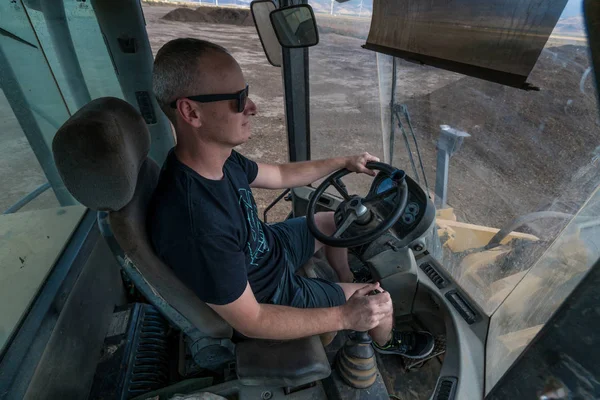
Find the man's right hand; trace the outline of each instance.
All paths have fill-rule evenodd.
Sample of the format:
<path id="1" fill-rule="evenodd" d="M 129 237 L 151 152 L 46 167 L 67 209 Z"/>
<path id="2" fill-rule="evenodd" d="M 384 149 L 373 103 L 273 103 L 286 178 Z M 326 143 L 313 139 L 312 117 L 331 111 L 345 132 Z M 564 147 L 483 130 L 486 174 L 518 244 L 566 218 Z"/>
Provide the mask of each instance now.
<path id="1" fill-rule="evenodd" d="M 385 318 L 392 314 L 393 310 L 390 294 L 381 290 L 378 283 L 368 285 L 356 291 L 342 307 L 345 329 L 349 329 L 357 331 L 368 331 L 379 325 Z M 381 293 L 371 295 L 374 290 Z"/>

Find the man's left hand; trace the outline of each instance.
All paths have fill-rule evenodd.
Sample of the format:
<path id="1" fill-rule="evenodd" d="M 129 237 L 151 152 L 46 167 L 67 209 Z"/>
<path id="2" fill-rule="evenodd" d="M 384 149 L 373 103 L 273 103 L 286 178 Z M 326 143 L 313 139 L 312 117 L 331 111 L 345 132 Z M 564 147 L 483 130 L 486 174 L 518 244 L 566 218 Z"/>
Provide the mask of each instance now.
<path id="1" fill-rule="evenodd" d="M 376 176 L 376 172 L 367 168 L 366 164 L 371 161 L 379 162 L 380 159 L 366 152 L 359 155 L 347 157 L 346 161 L 345 168 L 353 172 L 360 173 L 364 173 L 372 176 Z"/>

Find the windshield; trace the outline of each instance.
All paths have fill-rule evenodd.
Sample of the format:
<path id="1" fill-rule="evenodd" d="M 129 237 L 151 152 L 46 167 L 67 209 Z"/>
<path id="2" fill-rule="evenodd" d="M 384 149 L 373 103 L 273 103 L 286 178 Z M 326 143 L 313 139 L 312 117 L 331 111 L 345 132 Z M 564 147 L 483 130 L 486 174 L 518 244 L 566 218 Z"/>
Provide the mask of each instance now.
<path id="1" fill-rule="evenodd" d="M 368 151 L 404 170 L 436 199 L 438 232 L 443 251 L 435 255 L 447 271 L 491 319 L 486 372 L 486 389 L 492 387 L 577 284 L 583 275 L 600 256 L 598 224 L 598 188 L 600 184 L 600 125 L 596 92 L 581 8 L 582 0 L 570 0 L 528 79 L 539 91 L 525 91 L 375 53 L 361 48 L 368 34 L 371 4 L 363 1 L 361 15 L 355 3 L 335 4 L 332 9 L 325 9 L 313 1 L 320 32 L 320 44 L 310 52 L 312 158 Z M 370 182 L 367 177 L 351 176 L 347 184 L 352 191 L 365 194 Z M 463 137 L 450 145 L 439 144 L 443 125 L 455 130 Z M 449 150 L 447 186 L 443 182 L 445 164 L 439 147 Z"/>
<path id="2" fill-rule="evenodd" d="M 444 265 L 488 315 L 492 313 L 582 205 L 598 185 L 598 157 L 600 150 L 598 139 L 598 116 L 595 90 L 580 16 L 568 18 L 576 21 L 559 23 L 528 79 L 542 89 L 538 92 L 527 92 L 449 73 L 443 86 L 421 96 L 405 97 L 402 80 L 398 86 L 399 101 L 405 104 L 422 143 L 421 150 L 429 182 L 436 182 L 436 144 L 440 134 L 440 125 L 448 125 L 470 134 L 459 151 L 450 160 L 446 207 L 452 208 L 453 214 L 439 218 L 442 240 L 447 245 L 441 259 Z M 507 235 L 501 244 L 513 239 L 511 245 L 494 247 L 494 252 L 481 255 L 479 250 L 491 240 L 495 233 L 494 228 L 523 232 L 529 235 Z M 406 164 L 406 149 L 396 142 L 394 161 Z M 419 67 L 401 65 L 416 74 Z M 565 36 L 565 27 L 569 27 L 570 36 Z"/>

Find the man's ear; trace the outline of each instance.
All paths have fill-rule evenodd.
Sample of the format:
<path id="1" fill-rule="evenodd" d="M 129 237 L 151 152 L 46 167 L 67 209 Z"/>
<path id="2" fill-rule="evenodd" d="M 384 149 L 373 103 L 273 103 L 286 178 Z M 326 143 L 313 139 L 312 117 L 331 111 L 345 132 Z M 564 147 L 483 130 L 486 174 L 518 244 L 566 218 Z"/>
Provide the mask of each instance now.
<path id="1" fill-rule="evenodd" d="M 177 101 L 177 111 L 181 119 L 193 127 L 198 128 L 202 125 L 202 114 L 199 108 L 195 103 L 189 100 L 185 99 L 181 99 Z"/>

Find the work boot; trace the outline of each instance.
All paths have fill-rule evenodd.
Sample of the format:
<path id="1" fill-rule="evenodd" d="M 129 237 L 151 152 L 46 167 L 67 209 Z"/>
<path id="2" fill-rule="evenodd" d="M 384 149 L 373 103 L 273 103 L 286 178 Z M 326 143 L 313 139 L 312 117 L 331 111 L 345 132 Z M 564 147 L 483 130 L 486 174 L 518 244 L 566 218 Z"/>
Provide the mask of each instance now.
<path id="1" fill-rule="evenodd" d="M 395 354 L 403 356 L 407 358 L 416 359 L 425 358 L 431 354 L 435 345 L 434 337 L 428 332 L 422 331 L 418 332 L 412 331 L 407 331 L 401 332 L 392 330 L 392 337 L 385 346 L 380 346 L 375 342 L 373 340 L 373 347 L 378 353 L 385 354 Z"/>

